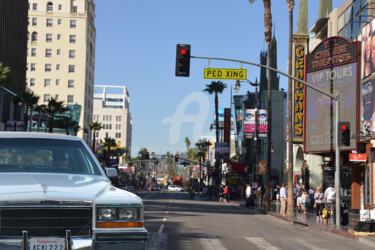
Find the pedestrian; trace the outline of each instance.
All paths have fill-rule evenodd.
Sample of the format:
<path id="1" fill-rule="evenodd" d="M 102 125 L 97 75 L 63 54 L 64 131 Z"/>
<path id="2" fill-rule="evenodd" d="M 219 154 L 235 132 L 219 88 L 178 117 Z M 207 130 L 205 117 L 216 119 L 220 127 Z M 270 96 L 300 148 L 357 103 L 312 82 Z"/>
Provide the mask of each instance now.
<path id="1" fill-rule="evenodd" d="M 310 200 L 309 211 L 313 211 L 313 207 L 315 200 L 314 202 L 314 197 L 315 191 L 311 186 L 308 192 L 309 196 L 310 196 Z"/>
<path id="2" fill-rule="evenodd" d="M 203 200 L 207 200 L 207 188 L 204 184 L 203 189 Z"/>
<path id="3" fill-rule="evenodd" d="M 278 184 L 276 187 L 276 202 L 279 203 L 280 203 L 280 187 Z"/>
<path id="4" fill-rule="evenodd" d="M 263 207 L 263 203 L 266 191 L 266 187 L 263 185 L 262 184 L 261 189 L 260 203 Z"/>
<path id="5" fill-rule="evenodd" d="M 229 202 L 229 197 L 228 186 L 225 186 L 224 189 L 224 193 L 223 191 L 224 197 L 224 203 Z"/>
<path id="6" fill-rule="evenodd" d="M 314 206 L 316 210 L 317 222 L 317 223 L 321 223 L 323 222 L 322 217 L 322 212 L 324 203 L 324 195 L 321 191 L 321 187 L 318 186 L 316 189 L 316 192 L 314 194 L 314 199 L 315 201 Z"/>
<path id="7" fill-rule="evenodd" d="M 220 188 L 219 195 L 220 197 L 219 202 L 224 202 L 224 189 L 221 185 Z"/>
<path id="8" fill-rule="evenodd" d="M 328 188 L 325 190 L 324 195 L 324 200 L 327 208 L 330 214 L 330 218 L 332 218 L 334 223 L 335 218 L 334 217 L 335 206 L 336 198 L 336 191 L 334 187 L 333 189 L 333 184 L 330 184 Z"/>
<path id="9" fill-rule="evenodd" d="M 251 189 L 250 184 L 246 184 L 246 188 L 245 193 L 246 197 L 245 195 L 246 199 L 246 200 L 250 198 L 251 194 Z"/>
<path id="10" fill-rule="evenodd" d="M 308 213 L 307 212 L 310 200 L 310 198 L 309 194 L 308 194 L 306 189 L 305 188 L 302 192 L 302 196 L 301 200 L 303 208 L 304 214 Z"/>
<path id="11" fill-rule="evenodd" d="M 280 215 L 282 216 L 286 216 L 286 211 L 287 193 L 284 183 L 282 183 L 282 185 L 280 189 L 280 202 L 281 200 Z"/>
<path id="12" fill-rule="evenodd" d="M 302 207 L 302 193 L 303 189 L 302 188 L 298 183 L 297 187 L 296 196 L 295 194 L 296 203 L 296 207 L 299 213 L 300 212 L 302 211 L 301 205 Z"/>

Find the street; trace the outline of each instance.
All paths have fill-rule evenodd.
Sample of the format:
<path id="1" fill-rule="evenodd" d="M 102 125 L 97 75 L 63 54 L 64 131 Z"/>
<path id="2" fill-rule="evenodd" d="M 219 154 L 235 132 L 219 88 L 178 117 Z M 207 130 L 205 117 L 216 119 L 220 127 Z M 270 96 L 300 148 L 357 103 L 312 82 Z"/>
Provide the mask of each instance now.
<path id="1" fill-rule="evenodd" d="M 213 249 L 217 250 L 226 249 L 365 249 L 367 247 L 349 238 L 326 232 L 321 232 L 296 226 L 269 215 L 259 214 L 251 210 L 232 203 L 223 203 L 200 200 L 200 196 L 196 196 L 194 200 L 189 200 L 186 192 L 179 193 L 163 192 L 137 193 L 143 199 L 145 215 L 145 226 L 149 233 L 148 249 Z"/>

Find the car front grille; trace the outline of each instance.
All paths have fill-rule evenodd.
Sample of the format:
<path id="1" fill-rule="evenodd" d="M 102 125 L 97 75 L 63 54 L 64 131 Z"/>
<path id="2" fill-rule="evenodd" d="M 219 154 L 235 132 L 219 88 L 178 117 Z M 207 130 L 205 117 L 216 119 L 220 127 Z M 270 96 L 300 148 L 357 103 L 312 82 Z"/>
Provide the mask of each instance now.
<path id="1" fill-rule="evenodd" d="M 0 208 L 0 235 L 4 237 L 13 236 L 18 237 L 22 236 L 22 231 L 27 230 L 29 236 L 65 236 L 67 230 L 71 230 L 71 236 L 91 236 L 91 208 L 73 207 L 45 208 L 41 207 L 33 208 L 23 208 L 15 207 L 11 208 L 7 207 L 8 208 Z"/>

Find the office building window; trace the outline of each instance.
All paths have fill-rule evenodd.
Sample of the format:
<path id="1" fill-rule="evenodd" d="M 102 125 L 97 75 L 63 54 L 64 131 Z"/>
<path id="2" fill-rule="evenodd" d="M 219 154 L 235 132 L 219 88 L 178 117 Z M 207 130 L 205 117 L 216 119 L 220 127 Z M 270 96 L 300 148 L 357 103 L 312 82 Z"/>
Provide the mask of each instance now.
<path id="1" fill-rule="evenodd" d="M 46 49 L 45 52 L 45 56 L 47 57 L 51 57 L 52 55 L 52 49 Z"/>
<path id="2" fill-rule="evenodd" d="M 51 85 L 51 79 L 45 79 L 44 82 L 44 87 L 50 87 Z"/>
<path id="3" fill-rule="evenodd" d="M 37 3 L 33 3 L 33 10 L 37 10 Z"/>
<path id="4" fill-rule="evenodd" d="M 69 38 L 69 42 L 72 43 L 76 43 L 76 35 L 70 35 Z"/>
<path id="5" fill-rule="evenodd" d="M 68 95 L 67 98 L 67 103 L 73 103 L 74 101 L 74 96 L 72 95 Z"/>
<path id="6" fill-rule="evenodd" d="M 121 130 L 121 124 L 116 124 L 116 130 Z"/>
<path id="7" fill-rule="evenodd" d="M 58 10 L 62 10 L 62 4 L 59 4 L 58 6 Z"/>
<path id="8" fill-rule="evenodd" d="M 50 94 L 44 94 L 44 102 L 48 102 L 50 99 Z"/>
<path id="9" fill-rule="evenodd" d="M 49 2 L 47 4 L 47 11 L 53 11 L 53 3 Z"/>
<path id="10" fill-rule="evenodd" d="M 76 28 L 76 20 L 74 19 L 72 20 L 70 20 L 70 28 Z"/>
<path id="11" fill-rule="evenodd" d="M 29 67 L 28 68 L 28 63 L 26 63 L 26 71 L 28 71 Z"/>
<path id="12" fill-rule="evenodd" d="M 75 50 L 69 50 L 69 58 L 75 58 Z"/>
<path id="13" fill-rule="evenodd" d="M 121 138 L 121 133 L 115 133 L 115 138 Z"/>
<path id="14" fill-rule="evenodd" d="M 61 40 L 61 34 L 57 34 L 57 40 Z"/>
<path id="15" fill-rule="evenodd" d="M 60 55 L 61 51 L 60 49 L 57 49 L 57 55 Z"/>
<path id="16" fill-rule="evenodd" d="M 108 132 L 104 133 L 106 134 L 106 137 L 104 138 L 108 138 Z"/>
<path id="17" fill-rule="evenodd" d="M 36 64 L 35 63 L 31 63 L 31 71 L 36 71 Z"/>
<path id="18" fill-rule="evenodd" d="M 52 34 L 48 33 L 46 35 L 46 42 L 52 42 Z"/>
<path id="19" fill-rule="evenodd" d="M 29 48 L 27 48 L 27 56 L 29 56 Z"/>
<path id="20" fill-rule="evenodd" d="M 79 12 L 78 11 L 78 7 L 77 6 L 73 6 L 72 8 L 72 12 L 75 13 Z"/>
<path id="21" fill-rule="evenodd" d="M 38 18 L 34 17 L 32 19 L 32 26 L 37 26 L 37 19 Z"/>
<path id="22" fill-rule="evenodd" d="M 116 116 L 116 120 L 117 122 L 121 122 L 122 120 L 122 116 Z"/>
<path id="23" fill-rule="evenodd" d="M 62 19 L 58 19 L 58 25 L 61 25 L 62 21 Z"/>
<path id="24" fill-rule="evenodd" d="M 51 72 L 52 65 L 50 64 L 45 64 L 45 72 Z"/>
<path id="25" fill-rule="evenodd" d="M 33 32 L 32 35 L 32 39 L 31 37 L 32 41 L 33 42 L 37 41 L 37 35 L 38 37 L 37 32 Z"/>
<path id="26" fill-rule="evenodd" d="M 35 86 L 35 78 L 30 78 L 30 84 L 31 88 L 33 86 Z"/>
<path id="27" fill-rule="evenodd" d="M 58 85 L 59 85 L 60 81 L 61 80 L 57 79 L 56 80 L 55 84 Z"/>
<path id="28" fill-rule="evenodd" d="M 70 73 L 74 73 L 75 71 L 75 65 L 69 65 L 69 69 L 68 72 Z"/>
<path id="29" fill-rule="evenodd" d="M 59 98 L 59 94 L 56 94 L 55 97 L 56 100 L 60 99 Z"/>
<path id="30" fill-rule="evenodd" d="M 74 85 L 75 81 L 73 80 L 68 80 L 68 88 L 74 88 Z"/>
<path id="31" fill-rule="evenodd" d="M 46 26 L 48 27 L 52 27 L 53 25 L 53 19 L 49 18 L 47 18 L 46 21 Z"/>
<path id="32" fill-rule="evenodd" d="M 56 70 L 60 70 L 60 64 L 56 64 Z"/>
<path id="33" fill-rule="evenodd" d="M 35 57 L 36 55 L 36 48 L 31 48 L 31 56 Z"/>

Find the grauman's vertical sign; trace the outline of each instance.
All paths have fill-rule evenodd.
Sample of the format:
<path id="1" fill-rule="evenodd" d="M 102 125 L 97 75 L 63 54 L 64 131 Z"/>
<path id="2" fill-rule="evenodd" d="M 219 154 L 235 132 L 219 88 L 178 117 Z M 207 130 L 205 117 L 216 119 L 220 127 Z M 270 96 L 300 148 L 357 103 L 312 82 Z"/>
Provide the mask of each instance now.
<path id="1" fill-rule="evenodd" d="M 298 141 L 303 142 L 303 122 L 304 100 L 304 86 L 301 82 L 294 81 L 294 86 L 293 90 L 294 90 L 293 96 L 294 100 L 294 106 L 293 117 L 294 117 L 293 124 L 293 140 L 297 142 Z M 295 77 L 299 79 L 304 80 L 305 49 L 303 45 L 295 45 Z"/>

